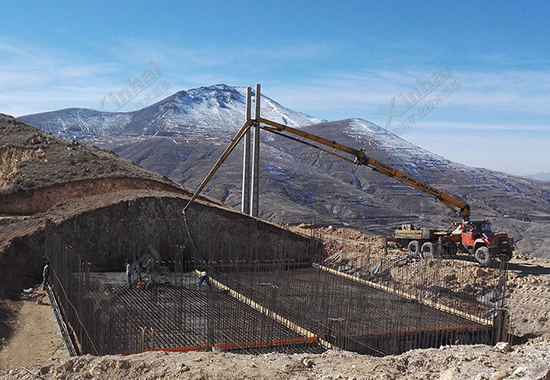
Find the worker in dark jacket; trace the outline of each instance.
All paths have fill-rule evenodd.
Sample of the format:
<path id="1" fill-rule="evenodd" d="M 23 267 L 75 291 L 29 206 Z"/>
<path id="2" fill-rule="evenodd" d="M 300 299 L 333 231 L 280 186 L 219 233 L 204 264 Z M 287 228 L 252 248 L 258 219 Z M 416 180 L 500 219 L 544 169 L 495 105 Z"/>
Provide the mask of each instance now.
<path id="1" fill-rule="evenodd" d="M 209 278 L 206 271 L 202 271 L 200 274 L 199 279 L 197 286 L 199 289 L 204 282 L 210 289 L 210 283 Z"/>

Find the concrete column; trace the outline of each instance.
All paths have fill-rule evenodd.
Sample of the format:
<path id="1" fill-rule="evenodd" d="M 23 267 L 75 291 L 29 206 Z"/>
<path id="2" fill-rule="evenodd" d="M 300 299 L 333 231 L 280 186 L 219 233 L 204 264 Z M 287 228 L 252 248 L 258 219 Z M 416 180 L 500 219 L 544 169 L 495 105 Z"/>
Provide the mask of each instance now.
<path id="1" fill-rule="evenodd" d="M 245 214 L 250 214 L 251 201 L 250 196 L 251 174 L 251 133 L 250 128 L 245 134 L 243 138 L 244 140 L 243 169 L 242 189 L 241 212 Z M 252 90 L 249 86 L 246 93 L 246 120 L 244 121 L 249 121 L 251 118 L 251 108 L 252 110 L 251 96 Z"/>
<path id="2" fill-rule="evenodd" d="M 259 170 L 260 162 L 259 163 L 260 156 L 260 129 L 258 125 L 254 125 L 254 129 L 252 153 L 252 163 L 251 196 L 251 211 L 250 215 L 257 217 L 259 212 Z M 260 109 L 261 101 L 260 88 L 260 84 L 256 84 L 255 100 L 256 104 L 255 118 L 256 120 L 260 118 Z"/>

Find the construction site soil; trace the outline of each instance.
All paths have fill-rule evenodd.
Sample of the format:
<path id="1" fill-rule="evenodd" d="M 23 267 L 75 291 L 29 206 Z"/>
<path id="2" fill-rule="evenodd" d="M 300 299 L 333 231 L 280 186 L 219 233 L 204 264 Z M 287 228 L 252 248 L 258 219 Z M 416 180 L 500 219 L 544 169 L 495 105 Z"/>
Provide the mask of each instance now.
<path id="1" fill-rule="evenodd" d="M 375 357 L 330 349 L 322 354 L 295 354 L 265 353 L 253 355 L 212 351 L 180 353 L 150 352 L 125 356 L 119 355 L 69 357 L 58 328 L 48 297 L 40 288 L 44 249 L 44 232 L 46 223 L 60 223 L 81 214 L 89 214 L 92 219 L 95 211 L 117 203 L 141 199 L 188 199 L 190 191 L 104 151 L 56 138 L 7 116 L 0 116 L 0 188 L 2 200 L 0 215 L 0 378 L 9 379 L 45 378 L 50 379 L 179 379 L 426 379 L 550 379 L 550 261 L 530 257 L 517 252 L 509 265 L 506 302 L 512 318 L 511 332 L 517 337 L 511 345 L 499 343 L 495 346 L 477 345 L 456 345 L 437 348 L 412 350 L 396 356 Z M 493 284 L 498 268 L 481 268 L 467 256 L 439 261 L 437 266 L 431 266 L 422 261 L 408 261 L 399 269 L 390 259 L 404 257 L 404 252 L 388 243 L 381 237 L 368 235 L 348 228 L 319 228 L 309 225 L 292 226 L 277 226 L 307 236 L 316 236 L 321 239 L 327 256 L 326 263 L 348 273 L 371 272 L 374 266 L 383 268 L 377 275 L 380 282 L 387 276 L 406 285 L 416 266 L 422 266 L 425 271 L 438 270 L 445 280 L 445 286 L 466 293 Z M 202 198 L 200 203 L 225 213 L 228 209 L 215 200 Z M 23 289 L 33 289 L 23 295 Z"/>

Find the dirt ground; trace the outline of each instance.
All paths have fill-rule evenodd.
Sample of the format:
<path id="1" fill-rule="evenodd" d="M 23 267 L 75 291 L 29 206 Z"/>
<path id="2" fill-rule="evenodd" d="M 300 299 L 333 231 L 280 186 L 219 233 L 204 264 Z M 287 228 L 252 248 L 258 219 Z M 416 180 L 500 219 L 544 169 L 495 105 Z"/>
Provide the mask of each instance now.
<path id="1" fill-rule="evenodd" d="M 224 353 L 196 352 L 178 354 L 158 352 L 124 356 L 119 355 L 98 357 L 83 356 L 46 366 L 32 366 L 26 369 L 16 369 L 0 375 L 3 379 L 31 379 L 30 371 L 43 379 L 109 379 L 113 380 L 134 379 L 316 379 L 457 379 L 549 379 L 548 354 L 550 343 L 545 341 L 526 345 L 520 348 L 477 346 L 442 347 L 438 349 L 414 350 L 398 356 L 378 358 L 363 356 L 347 352 L 330 351 L 317 355 L 298 355 L 264 354 L 254 356 Z"/>
<path id="2" fill-rule="evenodd" d="M 57 360 L 68 359 L 69 357 L 46 292 L 37 289 L 32 296 L 23 297 L 18 301 L 9 301 L 10 305 L 16 310 L 13 323 L 16 332 L 9 340 L 6 348 L 0 350 L 0 369 L 24 367 L 30 363 L 41 365 L 47 365 Z"/>

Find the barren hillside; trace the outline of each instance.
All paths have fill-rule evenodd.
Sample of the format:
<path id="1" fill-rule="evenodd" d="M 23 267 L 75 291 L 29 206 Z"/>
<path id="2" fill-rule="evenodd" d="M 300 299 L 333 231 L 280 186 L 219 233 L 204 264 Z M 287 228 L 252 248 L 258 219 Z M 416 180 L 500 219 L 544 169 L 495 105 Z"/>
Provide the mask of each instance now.
<path id="1" fill-rule="evenodd" d="M 357 166 L 306 145 L 264 132 L 262 136 L 260 190 L 260 218 L 271 221 L 292 224 L 315 221 L 319 224 L 349 225 L 356 229 L 389 236 L 400 223 L 412 223 L 418 226 L 448 228 L 450 222 L 459 221 L 447 208 L 424 193 L 379 174 L 365 166 Z M 359 119 L 350 119 L 306 126 L 302 130 L 354 148 L 361 149 L 369 156 L 417 178 L 470 204 L 474 220 L 490 219 L 495 230 L 506 232 L 514 238 L 520 250 L 534 256 L 547 258 L 550 253 L 545 226 L 550 218 L 550 188 L 548 183 L 481 168 L 468 167 L 433 154 L 394 135 L 383 128 Z M 170 137 L 156 136 L 120 137 L 102 145 L 150 170 L 157 172 L 191 188 L 196 188 L 212 167 L 233 136 L 230 132 L 212 131 L 203 137 L 192 134 Z M 231 154 L 203 192 L 239 210 L 241 201 L 242 149 L 238 148 Z"/>

